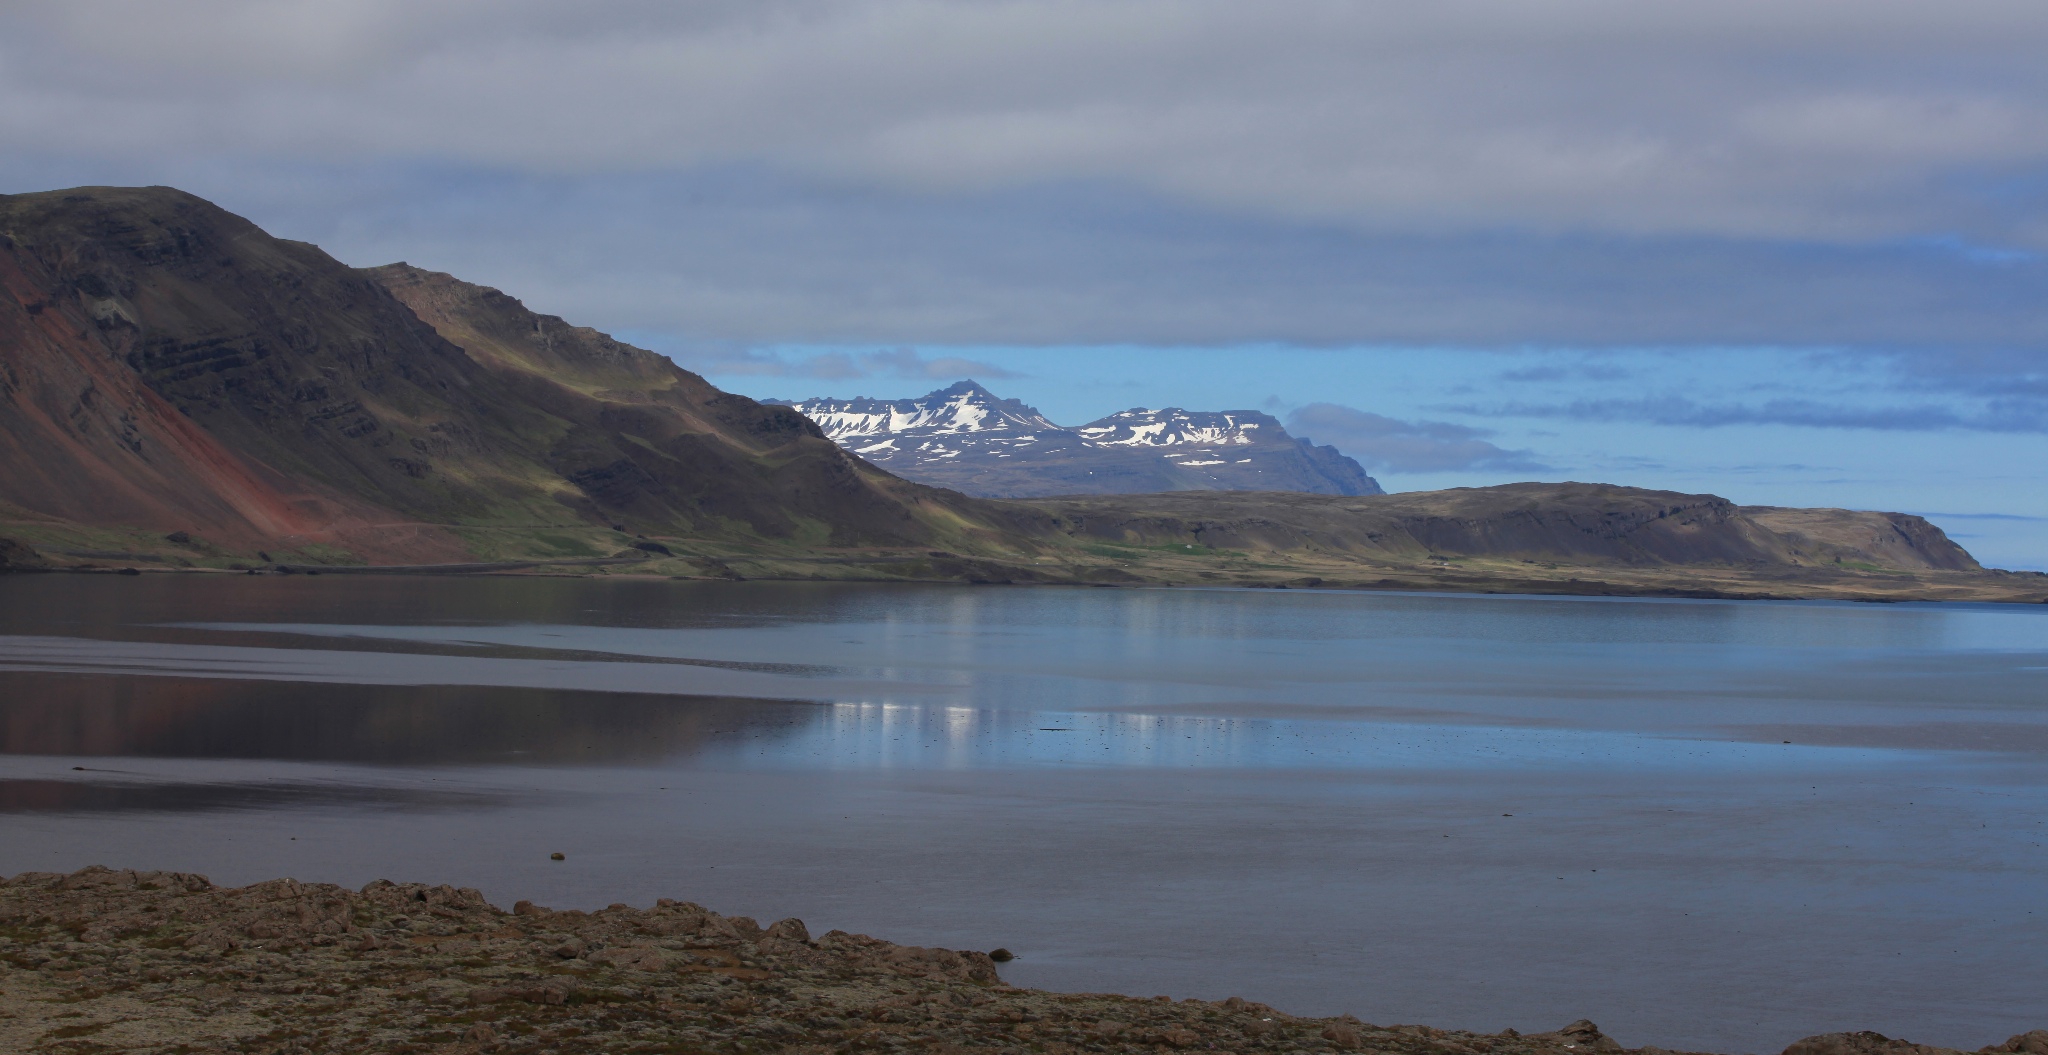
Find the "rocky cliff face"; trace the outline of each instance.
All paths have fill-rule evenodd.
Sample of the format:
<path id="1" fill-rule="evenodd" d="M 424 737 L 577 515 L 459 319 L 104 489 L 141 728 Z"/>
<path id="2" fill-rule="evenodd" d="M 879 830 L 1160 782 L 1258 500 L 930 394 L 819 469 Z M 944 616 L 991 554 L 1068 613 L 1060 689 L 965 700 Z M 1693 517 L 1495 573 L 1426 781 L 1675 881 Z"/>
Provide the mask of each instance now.
<path id="1" fill-rule="evenodd" d="M 933 537 L 935 520 L 955 524 L 985 512 L 878 472 L 845 455 L 798 413 L 720 392 L 662 357 L 531 312 L 506 295 L 401 265 L 367 272 L 346 267 L 310 245 L 281 240 L 198 198 L 168 188 L 92 188 L 0 197 L 0 500 L 32 516 L 155 532 L 183 531 L 231 549 L 325 545 L 362 558 L 421 561 L 462 558 L 466 547 L 451 526 L 614 523 L 713 537 L 916 544 Z"/>
<path id="2" fill-rule="evenodd" d="M 1128 410 L 1076 428 L 1061 427 L 1018 400 L 1000 398 L 971 380 L 914 399 L 896 400 L 816 398 L 790 404 L 818 423 L 827 436 L 875 464 L 912 479 L 989 498 L 1207 490 L 1293 491 L 1342 495 L 1380 494 L 1380 486 L 1355 462 L 1330 447 L 1318 447 L 1288 435 L 1277 419 L 1255 411 L 1191 412 L 1177 408 Z"/>

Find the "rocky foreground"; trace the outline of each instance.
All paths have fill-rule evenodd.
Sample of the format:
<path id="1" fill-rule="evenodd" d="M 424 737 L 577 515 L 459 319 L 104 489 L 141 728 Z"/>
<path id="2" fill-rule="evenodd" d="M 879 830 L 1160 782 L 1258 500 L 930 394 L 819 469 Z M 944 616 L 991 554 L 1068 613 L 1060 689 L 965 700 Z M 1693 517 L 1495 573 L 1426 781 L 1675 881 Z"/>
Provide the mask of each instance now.
<path id="1" fill-rule="evenodd" d="M 1349 1018 L 1298 1018 L 1237 997 L 1219 1002 L 1046 992 L 1006 986 L 990 954 L 903 946 L 837 930 L 815 938 L 794 918 L 767 925 L 667 899 L 646 910 L 617 904 L 598 912 L 554 911 L 522 902 L 507 912 L 489 905 L 475 890 L 377 881 L 358 891 L 285 879 L 230 890 L 193 874 L 93 869 L 66 875 L 27 872 L 0 883 L 0 1052 L 177 1052 L 460 1052 L 964 1052 L 1363 1052 L 1415 1055 L 1581 1055 L 1626 1050 L 1584 1020 L 1550 1033 L 1485 1035 L 1415 1026 L 1376 1026 Z M 1789 1047 L 1785 1055 L 1938 1055 L 1947 1051 L 1857 1032 L 1808 1038 Z M 2035 1031 L 1983 1050 L 2048 1055 L 2048 1031 Z"/>

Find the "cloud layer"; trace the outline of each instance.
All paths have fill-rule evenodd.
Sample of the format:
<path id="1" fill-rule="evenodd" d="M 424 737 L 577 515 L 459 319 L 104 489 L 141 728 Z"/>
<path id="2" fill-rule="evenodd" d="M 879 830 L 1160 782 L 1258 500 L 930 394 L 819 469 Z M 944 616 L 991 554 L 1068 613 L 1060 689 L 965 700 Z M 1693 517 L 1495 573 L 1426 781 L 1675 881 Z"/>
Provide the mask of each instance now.
<path id="1" fill-rule="evenodd" d="M 1584 423 L 1627 423 L 1708 428 L 1757 425 L 1906 432 L 1965 431 L 2000 433 L 2048 433 L 2048 401 L 2033 395 L 1994 399 L 1978 405 L 1924 402 L 1865 405 L 1809 399 L 1772 399 L 1756 403 L 1704 402 L 1683 396 L 1666 395 L 1645 398 L 1583 399 L 1559 403 L 1514 402 L 1444 406 L 1445 411 L 1481 417 L 1568 420 Z"/>
<path id="2" fill-rule="evenodd" d="M 957 356 L 929 357 L 914 349 L 899 348 L 860 352 L 833 350 L 793 355 L 777 351 L 716 344 L 694 344 L 663 349 L 681 364 L 700 373 L 729 377 L 807 378 L 832 381 L 880 378 L 924 380 L 953 380 L 971 376 L 992 379 L 1012 379 L 1026 375 L 994 363 Z M 647 343 L 661 344 L 658 338 Z"/>
<path id="3" fill-rule="evenodd" d="M 1290 432 L 1319 444 L 1334 446 L 1372 471 L 1392 473 L 1491 472 L 1540 472 L 1548 469 L 1527 450 L 1505 450 L 1481 438 L 1485 431 L 1443 422 L 1403 421 L 1337 404 L 1312 402 L 1291 412 L 1285 422 Z"/>
<path id="4" fill-rule="evenodd" d="M 759 0 L 678 4 L 645 0 L 187 0 L 16 0 L 0 22 L 0 135 L 16 150 L 112 154 L 210 152 L 304 158 L 435 158 L 513 170 L 582 173 L 750 164 L 900 188 L 969 192 L 1071 180 L 1115 182 L 1222 209 L 1381 231 L 1508 230 L 1811 240 L 1849 244 L 1944 235 L 1999 251 L 2048 251 L 2038 178 L 2048 160 L 2047 10 L 2031 0 L 1752 0 L 1651 4 L 1619 0 L 1447 0 L 1443 3 L 1185 0 Z"/>
<path id="5" fill-rule="evenodd" d="M 1653 5 L 1624 0 L 1279 0 L 1253 5 L 1223 0 L 621 0 L 15 0 L 0 10 L 0 184 L 17 191 L 86 181 L 177 182 L 365 264 L 404 256 L 502 286 L 581 321 L 723 341 L 872 343 L 1255 342 L 1508 345 L 1757 344 L 2042 353 L 2048 336 L 2048 9 L 2035 0 L 1697 0 Z"/>

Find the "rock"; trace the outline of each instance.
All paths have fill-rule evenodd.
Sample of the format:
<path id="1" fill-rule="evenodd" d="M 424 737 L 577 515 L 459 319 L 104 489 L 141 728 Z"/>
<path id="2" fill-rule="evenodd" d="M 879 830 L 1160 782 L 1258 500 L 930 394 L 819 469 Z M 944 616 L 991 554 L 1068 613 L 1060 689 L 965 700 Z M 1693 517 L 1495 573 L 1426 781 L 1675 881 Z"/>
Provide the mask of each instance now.
<path id="1" fill-rule="evenodd" d="M 993 961 L 999 963 L 1011 962 L 1016 956 L 1006 948 L 998 948 L 988 953 L 989 958 Z"/>
<path id="2" fill-rule="evenodd" d="M 1985 1047 L 1982 1051 L 1991 1052 L 2024 1053 L 2022 1055 L 2048 1055 L 2048 1030 L 2034 1030 L 2012 1037 L 2001 1045 Z"/>
<path id="3" fill-rule="evenodd" d="M 1889 1038 L 1882 1034 L 1870 1031 L 1825 1034 L 1807 1037 L 1792 1044 L 1784 1050 L 1784 1055 L 1944 1055 L 1955 1050 L 1917 1044 L 1906 1040 Z"/>
<path id="4" fill-rule="evenodd" d="M 592 962 L 612 965 L 621 969 L 648 972 L 664 971 L 668 965 L 668 959 L 661 950 L 648 947 L 622 947 L 606 949 L 588 954 L 587 959 Z"/>
<path id="5" fill-rule="evenodd" d="M 12 539 L 0 538 L 0 573 L 45 570 L 50 566 L 43 556 L 28 545 Z"/>
<path id="6" fill-rule="evenodd" d="M 1 879 L 0 1038 L 67 1037 L 96 999 L 118 993 L 124 1033 L 94 1034 L 92 1050 L 109 1052 L 216 1051 L 433 1051 L 453 1055 L 506 1051 L 848 1051 L 879 1055 L 1039 1052 L 1043 1055 L 1130 1055 L 1162 1050 L 1204 1055 L 1364 1052 L 1380 1055 L 1588 1055 L 1614 1044 L 1588 1021 L 1532 1037 L 1365 1024 L 1350 1016 L 1299 1020 L 1251 1000 L 1140 1000 L 1110 994 L 1053 993 L 1003 985 L 985 953 L 902 946 L 837 930 L 806 942 L 792 919 L 762 930 L 743 917 L 724 917 L 692 903 L 664 899 L 653 907 L 553 912 L 525 902 L 506 913 L 472 889 L 377 880 L 358 890 L 284 879 L 238 888 L 216 888 L 202 876 L 93 867 L 69 874 L 27 873 Z M 1835 1034 L 1794 1044 L 1791 1055 L 1962 1055 L 1870 1034 Z M 2036 1031 L 1984 1050 L 1984 1055 L 2048 1055 L 2048 1031 Z M 279 1031 L 253 1047 L 246 1032 L 253 1020 Z"/>
<path id="7" fill-rule="evenodd" d="M 1601 1032 L 1596 1024 L 1587 1019 L 1579 1019 L 1549 1034 L 1538 1034 L 1534 1036 L 1555 1042 L 1572 1051 L 1619 1052 L 1624 1050 L 1621 1045 Z"/>
<path id="8" fill-rule="evenodd" d="M 766 929 L 767 936 L 793 941 L 806 943 L 810 941 L 809 933 L 802 920 L 792 917 L 778 921 Z"/>
<path id="9" fill-rule="evenodd" d="M 574 979 L 553 979 L 539 984 L 475 989 L 469 993 L 468 1000 L 471 1004 L 482 1005 L 515 1001 L 545 1006 L 560 1006 L 566 1004 L 571 996 L 577 992 L 577 985 Z"/>

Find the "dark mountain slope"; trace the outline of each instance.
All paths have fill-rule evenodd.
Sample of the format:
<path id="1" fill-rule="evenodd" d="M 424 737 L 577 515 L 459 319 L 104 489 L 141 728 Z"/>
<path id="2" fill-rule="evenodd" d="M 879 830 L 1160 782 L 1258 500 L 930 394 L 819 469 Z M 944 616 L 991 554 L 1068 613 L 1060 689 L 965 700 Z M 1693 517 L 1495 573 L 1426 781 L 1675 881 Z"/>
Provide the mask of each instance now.
<path id="1" fill-rule="evenodd" d="M 138 320 L 190 311 L 175 301 L 213 297 L 202 285 L 153 281 L 153 263 L 185 253 L 206 252 L 189 231 L 143 219 L 135 206 L 162 202 L 131 196 L 104 208 L 93 191 L 0 198 L 0 501 L 34 514 L 87 524 L 120 524 L 200 533 L 233 547 L 277 541 L 330 542 L 339 534 L 368 535 L 366 525 L 395 518 L 387 510 L 288 474 L 233 449 L 186 411 L 193 389 L 232 378 L 232 351 L 184 368 L 165 362 L 176 354 L 160 334 L 147 334 Z M 404 548 L 421 552 L 460 552 L 452 540 L 414 532 Z M 379 553 L 379 538 L 364 537 L 357 545 Z M 211 326 L 215 340 L 236 326 Z"/>
<path id="2" fill-rule="evenodd" d="M 605 512 L 666 525 L 686 524 L 703 534 L 719 519 L 742 521 L 764 537 L 795 537 L 810 527 L 829 529 L 811 541 L 834 545 L 916 545 L 971 524 L 1002 525 L 1019 513 L 901 480 L 843 453 L 800 413 L 719 390 L 660 354 L 621 343 L 602 333 L 533 312 L 505 293 L 400 263 L 366 271 L 436 330 L 531 401 L 568 425 L 549 451 L 550 463 Z"/>
<path id="3" fill-rule="evenodd" d="M 502 294 L 403 267 L 358 272 L 306 244 L 281 240 L 198 198 L 169 188 L 93 189 L 0 197 L 0 301 L 7 373 L 0 433 L 9 456 L 0 471 L 0 503 L 75 522 L 201 532 L 229 546 L 270 539 L 331 540 L 360 555 L 446 560 L 463 550 L 439 525 L 580 526 L 630 520 L 639 531 L 822 544 L 921 544 L 942 535 L 1001 536 L 1004 513 L 897 480 L 842 453 L 798 413 L 720 392 L 660 357 L 532 313 Z M 464 344 L 452 343 L 385 287 L 388 281 Z"/>
<path id="4" fill-rule="evenodd" d="M 445 521 L 489 515 L 523 503 L 537 512 L 548 497 L 506 462 L 525 436 L 550 430 L 548 417 L 513 401 L 458 349 L 440 339 L 378 285 L 308 245 L 271 238 L 246 221 L 175 189 L 90 189 L 0 198 L 0 225 L 17 257 L 37 274 L 39 297 L 89 320 L 80 342 L 45 350 L 40 362 L 50 370 L 90 369 L 125 392 L 138 386 L 263 475 L 325 490 L 393 520 Z M 48 490 L 8 481 L 9 498 L 34 509 L 50 498 Z M 179 449 L 159 461 L 183 460 L 219 494 L 226 481 L 201 469 L 203 459 Z"/>

